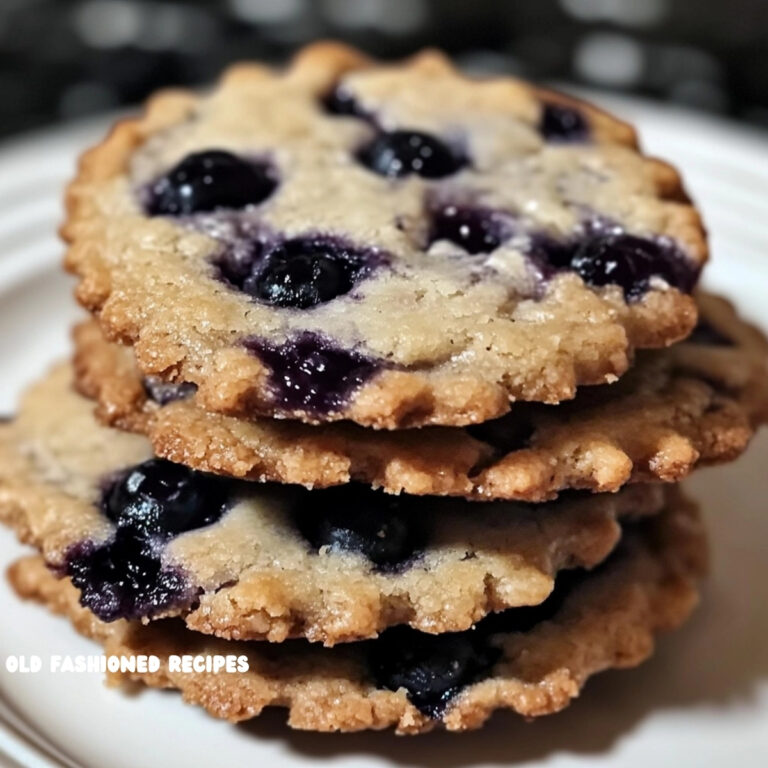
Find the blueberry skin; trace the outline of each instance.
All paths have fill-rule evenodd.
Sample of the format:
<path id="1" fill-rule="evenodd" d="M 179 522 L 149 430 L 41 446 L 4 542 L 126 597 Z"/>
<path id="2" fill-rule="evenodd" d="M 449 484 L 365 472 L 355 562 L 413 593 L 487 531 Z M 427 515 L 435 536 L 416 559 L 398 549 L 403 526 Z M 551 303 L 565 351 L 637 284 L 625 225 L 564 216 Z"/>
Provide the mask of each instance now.
<path id="1" fill-rule="evenodd" d="M 217 278 L 263 303 L 283 308 L 308 309 L 349 293 L 357 283 L 370 275 L 376 268 L 389 262 L 390 256 L 373 247 L 362 248 L 339 237 L 327 234 L 309 234 L 289 239 L 276 238 L 248 241 L 245 248 L 227 248 L 213 260 Z"/>
<path id="2" fill-rule="evenodd" d="M 195 471 L 163 459 L 154 458 L 144 462 L 124 472 L 107 487 L 102 500 L 102 509 L 107 517 L 120 528 L 130 529 L 140 536 L 159 536 L 166 537 L 211 524 L 221 516 L 228 499 L 226 484 L 221 479 Z"/>
<path id="3" fill-rule="evenodd" d="M 358 151 L 357 158 L 365 166 L 377 174 L 393 178 L 402 177 L 413 174 L 432 179 L 445 177 L 455 173 L 467 164 L 466 158 L 456 154 L 451 148 L 435 137 L 421 132 L 399 130 L 390 132 L 379 133 L 373 140 Z"/>
<path id="4" fill-rule="evenodd" d="M 67 553 L 65 572 L 81 592 L 80 602 L 104 621 L 113 621 L 120 618 L 135 619 L 156 615 L 173 606 L 190 604 L 197 592 L 182 570 L 162 565 L 162 552 L 168 540 L 179 533 L 212 524 L 225 512 L 229 497 L 227 484 L 218 478 L 194 471 L 162 459 L 151 459 L 128 469 L 109 479 L 102 493 L 101 510 L 117 526 L 112 540 L 97 545 L 87 541 L 77 544 Z"/>
<path id="5" fill-rule="evenodd" d="M 445 205 L 432 213 L 429 237 L 429 244 L 439 240 L 447 240 L 461 247 L 469 254 L 490 253 L 499 247 L 507 234 L 499 218 L 491 211 L 484 209 L 453 205 Z"/>
<path id="6" fill-rule="evenodd" d="M 395 691 L 404 688 L 410 701 L 423 713 L 435 719 L 443 714 L 451 700 L 466 686 L 483 677 L 501 656 L 501 651 L 486 642 L 485 636 L 468 632 L 430 635 L 404 627 L 397 627 L 386 631 L 369 645 L 368 664 L 377 686 Z"/>
<path id="7" fill-rule="evenodd" d="M 124 618 L 134 620 L 155 615 L 173 606 L 188 604 L 198 591 L 189 584 L 181 569 L 163 567 L 154 543 L 129 528 L 122 528 L 117 531 L 113 540 L 97 547 L 88 542 L 76 545 L 68 552 L 65 572 L 81 592 L 80 603 L 91 611 L 102 621 L 109 622 Z"/>
<path id="8" fill-rule="evenodd" d="M 674 242 L 667 238 L 647 238 L 620 232 L 606 221 L 587 222 L 582 236 L 564 241 L 559 241 L 547 234 L 535 233 L 531 236 L 528 255 L 538 267 L 544 279 L 550 278 L 559 270 L 575 271 L 589 286 L 619 285 L 628 301 L 636 300 L 649 290 L 652 276 L 661 277 L 670 285 L 685 293 L 692 292 L 698 277 L 698 270 Z"/>
<path id="9" fill-rule="evenodd" d="M 637 299 L 649 289 L 651 276 L 663 277 L 669 284 L 689 293 L 695 282 L 695 272 L 686 262 L 685 256 L 672 247 L 650 239 L 624 234 L 611 234 L 588 239 L 580 246 L 571 259 L 570 267 L 587 283 L 594 286 L 613 284 L 621 286 L 627 299 Z"/>
<path id="10" fill-rule="evenodd" d="M 315 550 L 328 546 L 333 551 L 360 553 L 377 566 L 386 569 L 408 562 L 425 544 L 425 532 L 417 511 L 412 508 L 412 501 L 409 497 L 389 495 L 358 486 L 352 485 L 307 493 L 300 499 L 295 511 L 296 525 Z"/>
<path id="11" fill-rule="evenodd" d="M 586 141 L 589 137 L 589 125 L 585 117 L 577 108 L 547 101 L 543 106 L 539 129 L 540 133 L 549 142 L 574 142 Z"/>
<path id="12" fill-rule="evenodd" d="M 226 208 L 237 209 L 261 203 L 272 194 L 277 185 L 267 164 L 245 160 L 224 150 L 209 150 L 188 155 L 166 174 L 151 185 L 146 206 L 147 213 L 152 216 L 163 215 L 180 216 Z"/>
<path id="13" fill-rule="evenodd" d="M 266 256 L 264 265 L 255 273 L 246 278 L 243 283 L 243 290 L 258 300 L 271 305 L 304 309 L 329 301 L 350 291 L 361 265 L 353 254 L 321 240 L 291 240 L 277 247 Z"/>
<path id="14" fill-rule="evenodd" d="M 353 350 L 343 349 L 319 334 L 304 332 L 293 337 L 280 344 L 274 344 L 258 337 L 247 339 L 243 345 L 270 368 L 270 387 L 275 404 L 280 409 L 290 411 L 300 410 L 312 414 L 323 415 L 340 410 L 356 390 L 386 366 L 385 363 Z"/>

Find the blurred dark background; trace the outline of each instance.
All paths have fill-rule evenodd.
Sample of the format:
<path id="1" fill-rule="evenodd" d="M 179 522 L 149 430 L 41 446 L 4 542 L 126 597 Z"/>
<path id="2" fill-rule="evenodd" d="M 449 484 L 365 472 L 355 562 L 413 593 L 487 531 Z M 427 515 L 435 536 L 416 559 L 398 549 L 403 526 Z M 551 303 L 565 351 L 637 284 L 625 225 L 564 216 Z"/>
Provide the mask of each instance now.
<path id="1" fill-rule="evenodd" d="M 427 44 L 445 48 L 469 69 L 513 72 L 533 79 L 565 81 L 660 99 L 768 126 L 768 0 L 184 0 L 0 0 L 0 136 L 133 103 L 158 87 L 173 84 L 191 85 L 208 82 L 230 61 L 249 57 L 282 62 L 301 44 L 324 36 L 346 40 L 382 57 L 399 57 Z"/>

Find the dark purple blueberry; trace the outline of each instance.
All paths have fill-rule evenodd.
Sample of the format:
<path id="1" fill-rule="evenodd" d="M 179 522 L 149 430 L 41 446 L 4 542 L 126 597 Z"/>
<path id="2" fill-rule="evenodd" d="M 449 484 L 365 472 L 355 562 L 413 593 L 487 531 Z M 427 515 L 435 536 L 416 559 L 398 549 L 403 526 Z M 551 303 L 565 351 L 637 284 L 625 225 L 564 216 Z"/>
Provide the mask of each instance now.
<path id="1" fill-rule="evenodd" d="M 151 459 L 122 472 L 105 490 L 102 502 L 102 508 L 107 517 L 120 528 L 130 529 L 137 535 L 166 537 L 211 524 L 221 517 L 228 499 L 226 483 L 219 478 L 192 470 L 184 466 L 162 459 Z"/>
<path id="2" fill-rule="evenodd" d="M 303 309 L 327 302 L 350 291 L 362 266 L 362 255 L 341 246 L 334 240 L 318 238 L 301 238 L 284 242 L 269 252 L 258 270 L 244 280 L 242 290 L 260 301 L 277 306 Z"/>
<path id="3" fill-rule="evenodd" d="M 724 335 L 703 318 L 702 317 L 687 340 L 695 344 L 711 346 L 734 346 L 733 340 Z"/>
<path id="4" fill-rule="evenodd" d="M 87 542 L 77 545 L 68 552 L 65 572 L 81 592 L 80 602 L 100 619 L 107 622 L 119 619 L 137 619 L 158 614 L 173 606 L 189 604 L 195 598 L 196 590 L 190 586 L 181 570 L 163 566 L 152 542 L 129 529 L 118 529 L 113 541 L 97 546 Z"/>
<path id="5" fill-rule="evenodd" d="M 359 248 L 336 237 L 321 235 L 309 235 L 287 240 L 265 241 L 254 241 L 249 249 L 240 248 L 236 257 L 229 248 L 215 262 L 221 277 L 228 283 L 259 301 L 275 306 L 290 308 L 305 309 L 327 302 L 351 291 L 357 282 L 369 275 L 375 267 L 387 261 L 385 255 L 374 249 Z"/>
<path id="6" fill-rule="evenodd" d="M 368 115 L 353 95 L 342 87 L 337 87 L 332 90 L 322 99 L 322 103 L 327 112 L 334 115 L 343 116 L 350 116 L 362 118 L 368 117 Z"/>
<path id="7" fill-rule="evenodd" d="M 161 558 L 164 546 L 172 535 L 213 523 L 223 514 L 227 501 L 226 485 L 221 480 L 160 459 L 152 459 L 122 472 L 108 481 L 102 496 L 101 507 L 104 514 L 118 526 L 112 539 L 102 544 L 83 542 L 73 547 L 67 555 L 65 572 L 81 591 L 81 603 L 106 622 L 121 618 L 132 619 L 156 615 L 173 606 L 190 604 L 198 592 L 180 569 L 163 566 Z"/>
<path id="8" fill-rule="evenodd" d="M 359 150 L 357 156 L 361 163 L 377 174 L 390 177 L 402 177 L 413 174 L 428 178 L 441 178 L 455 173 L 468 163 L 466 158 L 458 154 L 442 141 L 433 136 L 421 132 L 400 130 L 398 131 L 379 133 L 374 139 Z"/>
<path id="9" fill-rule="evenodd" d="M 513 411 L 499 418 L 479 424 L 469 426 L 465 429 L 472 437 L 488 444 L 494 448 L 496 452 L 505 454 L 526 448 L 534 431 L 533 425 L 525 412 L 525 404 L 519 404 L 513 407 Z"/>
<path id="10" fill-rule="evenodd" d="M 569 268 L 574 254 L 579 246 L 570 240 L 559 240 L 547 233 L 536 232 L 530 235 L 530 242 L 528 250 L 528 254 L 541 272 L 542 276 L 546 279 L 550 278 L 557 270 Z"/>
<path id="11" fill-rule="evenodd" d="M 589 125 L 583 113 L 574 107 L 546 101 L 543 105 L 539 129 L 541 134 L 547 141 L 556 142 L 578 142 L 587 140 L 589 136 Z"/>
<path id="12" fill-rule="evenodd" d="M 434 718 L 442 716 L 450 702 L 463 688 L 486 677 L 502 655 L 498 635 L 531 631 L 541 623 L 555 619 L 572 593 L 596 574 L 610 568 L 626 551 L 626 540 L 640 531 L 647 535 L 647 521 L 625 523 L 622 542 L 607 560 L 591 571 L 576 569 L 561 571 L 549 597 L 539 605 L 514 608 L 488 615 L 468 631 L 433 635 L 402 626 L 386 630 L 377 639 L 361 645 L 366 649 L 369 667 L 377 686 L 395 691 L 404 688 L 410 701 L 423 713 Z"/>
<path id="13" fill-rule="evenodd" d="M 405 563 L 424 545 L 425 533 L 418 514 L 411 508 L 410 497 L 394 496 L 360 486 L 350 485 L 303 494 L 295 510 L 296 525 L 315 550 L 328 546 L 331 550 L 361 553 L 376 565 L 387 568 Z"/>
<path id="14" fill-rule="evenodd" d="M 245 342 L 245 347 L 258 356 L 270 370 L 270 382 L 275 404 L 281 409 L 287 411 L 302 411 L 313 414 L 326 414 L 340 410 L 356 390 L 384 367 L 384 363 L 355 351 L 337 347 L 329 340 L 319 334 L 304 332 L 280 344 L 272 344 L 262 339 L 252 338 Z"/>
<path id="15" fill-rule="evenodd" d="M 149 215 L 185 215 L 225 208 L 237 209 L 263 202 L 275 190 L 276 182 L 267 164 L 243 159 L 223 150 L 209 150 L 188 155 L 165 175 L 157 180 L 150 186 L 146 208 Z"/>
<path id="16" fill-rule="evenodd" d="M 571 260 L 570 268 L 577 272 L 586 283 L 595 286 L 614 284 L 621 286 L 627 299 L 638 298 L 649 289 L 651 277 L 661 277 L 672 286 L 689 293 L 695 283 L 695 270 L 688 263 L 684 254 L 670 242 L 639 237 L 621 233 L 588 238 L 576 251 Z"/>
<path id="17" fill-rule="evenodd" d="M 463 688 L 485 676 L 501 655 L 500 650 L 488 644 L 482 634 L 471 631 L 430 636 L 404 626 L 387 630 L 368 644 L 368 663 L 377 686 L 395 691 L 405 689 L 409 699 L 422 713 L 434 718 L 440 717 L 450 702 Z"/>
<path id="18" fill-rule="evenodd" d="M 187 399 L 193 396 L 197 390 L 197 385 L 188 382 L 176 383 L 167 383 L 158 377 L 152 376 L 148 376 L 143 379 L 143 388 L 148 398 L 154 402 L 162 406 L 172 402 Z"/>
<path id="19" fill-rule="evenodd" d="M 489 253 L 497 249 L 506 236 L 505 227 L 499 215 L 488 209 L 467 207 L 448 204 L 437 209 L 432 213 L 429 240 L 430 244 L 439 240 L 447 240 L 456 244 L 471 254 Z"/>

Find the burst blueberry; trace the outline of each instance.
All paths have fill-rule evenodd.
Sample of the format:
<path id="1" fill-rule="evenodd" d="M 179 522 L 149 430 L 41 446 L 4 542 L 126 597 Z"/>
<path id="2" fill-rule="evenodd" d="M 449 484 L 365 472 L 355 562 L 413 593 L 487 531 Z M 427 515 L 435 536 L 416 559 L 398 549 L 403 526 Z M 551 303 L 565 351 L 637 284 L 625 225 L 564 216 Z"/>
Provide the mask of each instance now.
<path id="1" fill-rule="evenodd" d="M 157 535 L 166 537 L 211 524 L 221 517 L 228 499 L 226 483 L 220 479 L 162 459 L 150 459 L 125 471 L 112 481 L 105 491 L 102 503 L 103 512 L 120 528 L 130 529 L 143 536 Z"/>
<path id="2" fill-rule="evenodd" d="M 222 480 L 161 459 L 151 459 L 109 478 L 102 493 L 101 508 L 105 515 L 117 525 L 112 538 L 100 544 L 86 541 L 74 546 L 67 554 L 65 572 L 81 592 L 80 602 L 105 622 L 121 618 L 136 619 L 156 615 L 173 606 L 189 604 L 198 592 L 181 569 L 164 565 L 161 557 L 166 543 L 174 535 L 213 523 L 224 513 L 228 499 L 227 485 Z"/>
<path id="3" fill-rule="evenodd" d="M 506 234 L 504 224 L 500 215 L 487 209 L 448 204 L 438 208 L 432 213 L 429 239 L 430 243 L 440 240 L 447 240 L 456 244 L 470 254 L 489 253 L 499 247 Z"/>
<path id="4" fill-rule="evenodd" d="M 316 550 L 326 546 L 335 551 L 360 553 L 377 566 L 388 568 L 405 563 L 423 546 L 425 533 L 416 510 L 411 509 L 410 498 L 401 496 L 394 496 L 353 485 L 308 493 L 302 496 L 294 513 L 299 530 Z"/>
<path id="5" fill-rule="evenodd" d="M 300 411 L 311 414 L 324 415 L 340 410 L 356 390 L 383 368 L 384 363 L 354 350 L 340 348 L 321 335 L 309 332 L 304 332 L 277 345 L 260 338 L 251 338 L 245 342 L 245 347 L 258 356 L 270 368 L 270 385 L 276 406 L 283 411 Z"/>
<path id="6" fill-rule="evenodd" d="M 390 132 L 379 133 L 374 139 L 359 150 L 357 156 L 361 163 L 377 174 L 394 178 L 414 174 L 427 178 L 441 178 L 455 173 L 467 164 L 466 158 L 435 137 L 422 132 L 397 130 Z"/>
<path id="7" fill-rule="evenodd" d="M 556 142 L 574 142 L 585 141 L 589 135 L 589 125 L 582 112 L 575 107 L 548 102 L 543 104 L 539 129 L 541 134 L 547 141 Z"/>
<path id="8" fill-rule="evenodd" d="M 224 150 L 209 150 L 188 155 L 166 174 L 152 184 L 147 195 L 146 210 L 151 215 L 185 215 L 222 209 L 238 209 L 261 203 L 270 196 L 276 187 L 276 181 L 268 164 L 241 158 Z"/>
<path id="9" fill-rule="evenodd" d="M 606 220 L 595 218 L 584 223 L 581 234 L 565 240 L 559 240 L 546 233 L 532 233 L 527 254 L 545 281 L 561 270 L 575 271 L 587 284 L 594 286 L 617 285 L 621 287 L 627 300 L 637 300 L 651 288 L 653 278 L 658 277 L 682 292 L 689 293 L 695 286 L 698 276 L 698 269 L 674 241 L 664 237 L 642 237 L 625 233 L 616 225 Z"/>
<path id="10" fill-rule="evenodd" d="M 585 282 L 593 286 L 616 285 L 621 286 L 627 299 L 636 299 L 649 289 L 652 276 L 656 276 L 664 279 L 668 284 L 689 293 L 695 283 L 695 270 L 689 265 L 685 256 L 672 243 L 620 233 L 589 238 L 576 250 L 569 266 L 580 275 Z"/>
<path id="11" fill-rule="evenodd" d="M 88 542 L 76 546 L 68 553 L 65 571 L 74 585 L 81 591 L 80 602 L 100 619 L 107 622 L 122 619 L 135 620 L 156 615 L 174 605 L 184 605 L 193 600 L 196 592 L 180 569 L 163 566 L 155 543 L 127 528 L 118 530 L 113 540 L 98 546 Z"/>
<path id="12" fill-rule="evenodd" d="M 380 687 L 395 691 L 404 688 L 409 699 L 421 712 L 431 717 L 440 717 L 452 699 L 465 687 L 486 675 L 501 654 L 500 650 L 487 643 L 485 636 L 471 632 L 428 635 L 403 626 L 385 631 L 377 640 L 369 644 L 368 662 L 376 684 Z"/>

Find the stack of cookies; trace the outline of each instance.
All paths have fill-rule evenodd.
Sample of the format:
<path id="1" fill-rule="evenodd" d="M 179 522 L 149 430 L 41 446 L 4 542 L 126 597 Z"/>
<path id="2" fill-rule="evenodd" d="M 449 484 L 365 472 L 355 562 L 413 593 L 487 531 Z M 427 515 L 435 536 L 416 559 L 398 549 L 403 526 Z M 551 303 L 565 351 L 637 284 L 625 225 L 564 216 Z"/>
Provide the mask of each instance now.
<path id="1" fill-rule="evenodd" d="M 74 331 L 75 354 L 25 394 L 16 419 L 0 428 L 0 517 L 41 553 L 12 565 L 10 577 L 20 595 L 41 600 L 114 655 L 159 657 L 160 670 L 122 673 L 151 686 L 180 689 L 185 699 L 233 722 L 255 717 L 267 706 L 285 707 L 293 727 L 326 731 L 393 727 L 403 733 L 479 727 L 498 708 L 534 717 L 563 709 L 593 672 L 636 664 L 650 656 L 657 632 L 678 626 L 692 611 L 706 563 L 704 532 L 695 506 L 673 485 L 700 465 L 733 460 L 768 416 L 766 341 L 721 299 L 693 291 L 708 253 L 701 222 L 672 167 L 640 154 L 632 128 L 586 104 L 510 79 L 468 80 L 432 51 L 399 65 L 377 65 L 345 47 L 325 44 L 306 48 L 284 73 L 251 65 L 234 68 L 209 94 L 164 93 L 85 155 L 67 197 L 67 268 L 78 277 L 77 298 L 92 316 Z M 213 669 L 212 657 L 230 657 L 236 667 Z M 180 667 L 182 655 L 210 660 Z"/>

